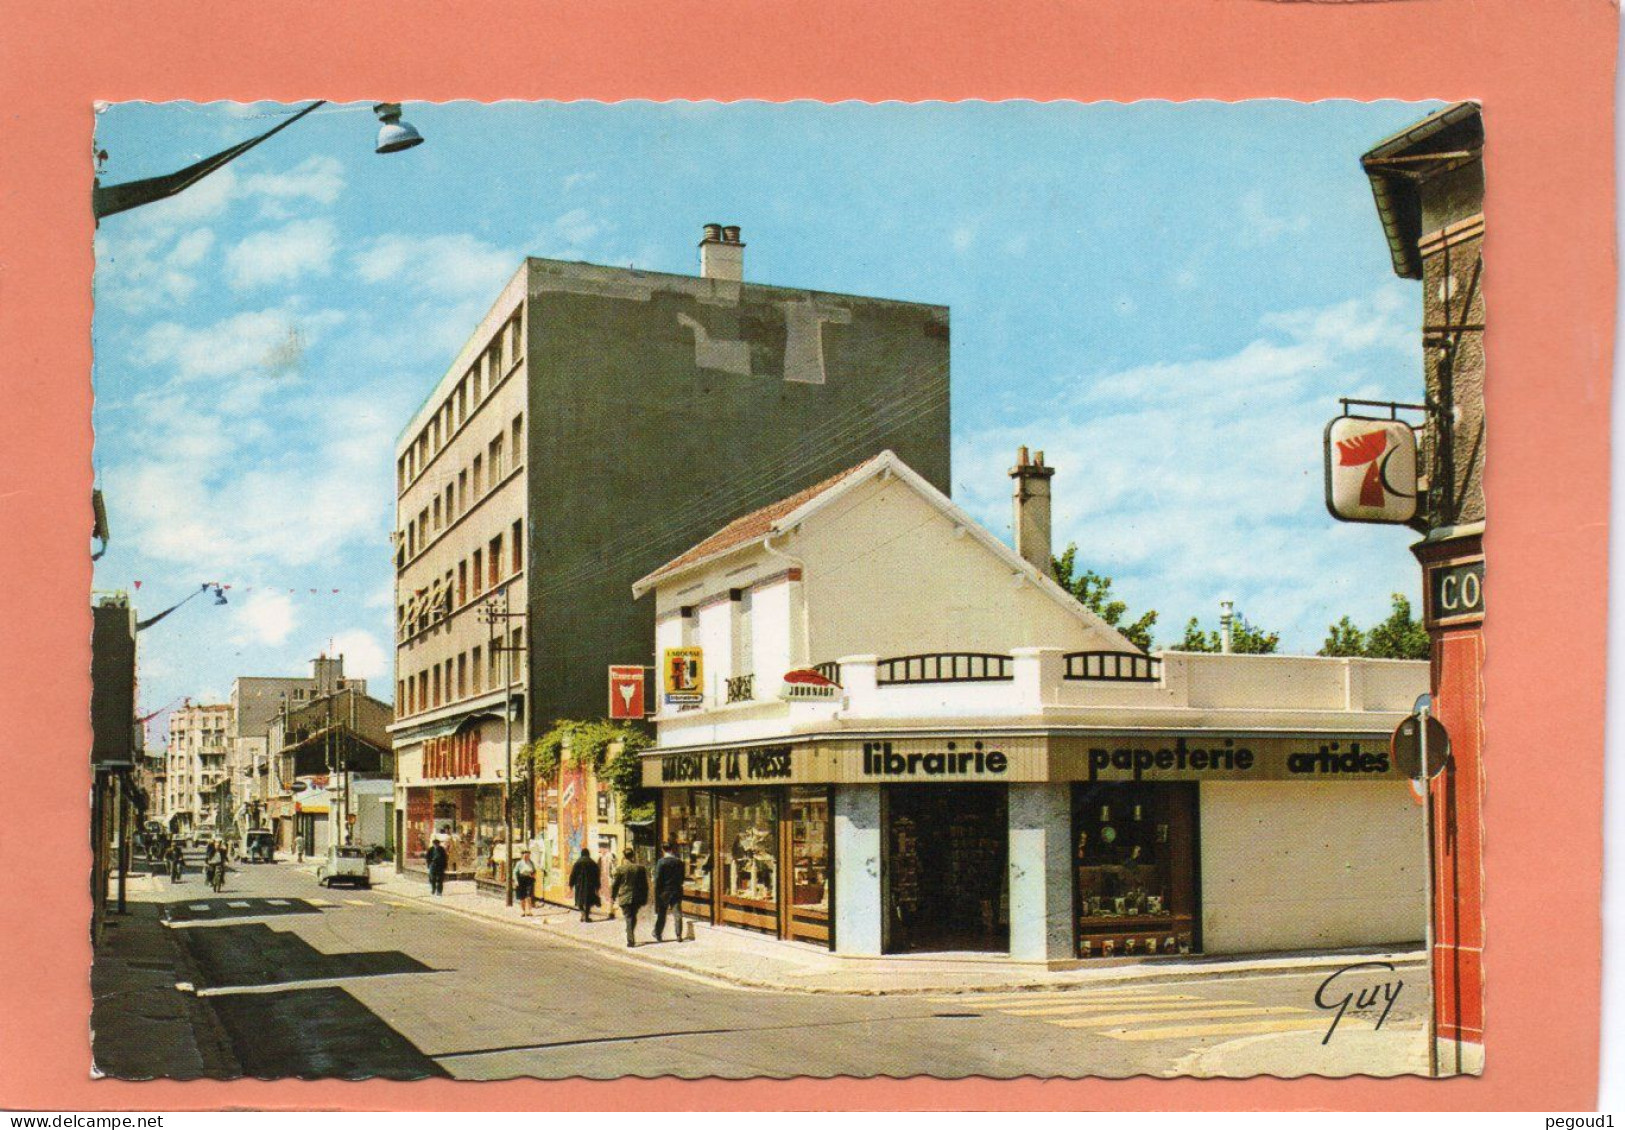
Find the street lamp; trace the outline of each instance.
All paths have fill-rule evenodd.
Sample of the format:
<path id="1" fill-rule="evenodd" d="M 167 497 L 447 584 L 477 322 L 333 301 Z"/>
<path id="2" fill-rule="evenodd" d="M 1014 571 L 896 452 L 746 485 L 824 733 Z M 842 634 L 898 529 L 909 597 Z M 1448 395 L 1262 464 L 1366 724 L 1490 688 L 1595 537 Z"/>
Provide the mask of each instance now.
<path id="1" fill-rule="evenodd" d="M 504 654 L 504 725 L 505 771 L 503 808 L 506 848 L 505 865 L 505 904 L 511 907 L 513 903 L 513 788 L 514 782 L 512 736 L 513 665 L 512 653 L 518 649 L 511 645 L 507 624 L 510 619 L 524 619 L 527 613 L 511 611 L 509 587 L 505 584 L 499 594 L 494 594 L 481 609 L 481 619 L 489 625 L 488 650 L 491 654 L 500 651 Z M 497 644 L 497 625 L 501 625 L 503 644 Z"/>
<path id="2" fill-rule="evenodd" d="M 379 154 L 390 154 L 417 146 L 424 140 L 414 126 L 401 120 L 402 109 L 399 103 L 379 103 L 374 106 L 374 111 L 383 124 L 379 132 L 375 150 Z"/>
<path id="3" fill-rule="evenodd" d="M 325 104 L 327 100 L 317 100 L 263 133 L 170 174 L 107 186 L 97 183 L 93 189 L 93 210 L 96 220 L 176 195 Z M 399 103 L 378 103 L 373 108 L 383 122 L 375 151 L 380 154 L 394 153 L 421 144 L 423 139 L 414 127 L 400 120 L 401 110 Z"/>

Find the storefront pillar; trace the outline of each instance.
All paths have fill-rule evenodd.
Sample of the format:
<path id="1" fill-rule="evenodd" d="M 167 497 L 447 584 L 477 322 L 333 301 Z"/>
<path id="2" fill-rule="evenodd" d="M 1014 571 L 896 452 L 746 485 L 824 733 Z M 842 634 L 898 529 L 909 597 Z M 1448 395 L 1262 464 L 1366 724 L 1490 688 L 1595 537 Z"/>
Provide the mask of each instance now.
<path id="1" fill-rule="evenodd" d="M 881 786 L 872 784 L 838 786 L 834 790 L 834 879 L 837 952 L 875 957 L 883 953 L 883 917 L 881 874 L 883 842 Z"/>
<path id="2" fill-rule="evenodd" d="M 1070 848 L 1072 813 L 1070 784 L 1010 784 L 1008 798 L 1010 952 L 1015 960 L 1042 962 L 1074 959 L 1075 951 Z"/>

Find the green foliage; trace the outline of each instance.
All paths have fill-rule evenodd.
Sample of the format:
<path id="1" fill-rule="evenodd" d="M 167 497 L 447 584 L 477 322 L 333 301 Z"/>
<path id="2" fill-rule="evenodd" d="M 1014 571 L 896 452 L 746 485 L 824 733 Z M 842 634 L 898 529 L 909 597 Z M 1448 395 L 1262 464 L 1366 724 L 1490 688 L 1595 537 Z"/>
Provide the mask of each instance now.
<path id="1" fill-rule="evenodd" d="M 1413 617 L 1411 604 L 1403 594 L 1395 593 L 1391 595 L 1391 612 L 1389 617 L 1368 630 L 1362 631 L 1346 616 L 1329 628 L 1328 636 L 1319 653 L 1324 656 L 1352 656 L 1399 659 L 1427 659 L 1430 655 L 1430 641 L 1425 626 Z"/>
<path id="2" fill-rule="evenodd" d="M 558 720 L 551 729 L 519 750 L 519 760 L 531 780 L 553 778 L 567 756 L 572 765 L 589 765 L 597 776 L 612 785 L 629 820 L 634 807 L 648 802 L 641 785 L 641 767 L 637 754 L 653 745 L 653 739 L 644 729 L 632 724 L 602 720 Z"/>
<path id="3" fill-rule="evenodd" d="M 1071 542 L 1062 555 L 1051 559 L 1056 581 L 1087 608 L 1094 612 L 1137 646 L 1149 653 L 1153 644 L 1152 628 L 1158 617 L 1156 610 L 1148 611 L 1130 623 L 1124 624 L 1123 619 L 1129 609 L 1125 601 L 1111 599 L 1113 578 L 1088 570 L 1077 576 L 1077 545 Z"/>
<path id="4" fill-rule="evenodd" d="M 1232 652 L 1240 654 L 1273 654 L 1278 650 L 1280 636 L 1278 632 L 1267 632 L 1252 625 L 1238 612 L 1232 624 Z M 1186 627 L 1184 637 L 1177 650 L 1192 652 L 1218 653 L 1222 650 L 1221 633 L 1217 630 L 1202 631 L 1197 617 L 1192 617 Z"/>

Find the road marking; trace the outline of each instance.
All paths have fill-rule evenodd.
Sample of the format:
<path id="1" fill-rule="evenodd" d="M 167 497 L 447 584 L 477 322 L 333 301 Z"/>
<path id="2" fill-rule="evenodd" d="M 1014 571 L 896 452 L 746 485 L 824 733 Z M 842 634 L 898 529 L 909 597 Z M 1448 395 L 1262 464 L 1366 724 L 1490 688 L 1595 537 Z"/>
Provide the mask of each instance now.
<path id="1" fill-rule="evenodd" d="M 1201 1008 L 1157 1014 L 1137 1013 L 1119 1013 L 1052 1021 L 1057 1026 L 1075 1028 L 1121 1026 L 1128 1024 L 1163 1021 L 1176 1021 L 1200 1019 L 1221 1019 L 1236 1017 L 1294 1014 L 1302 1015 L 1306 1010 L 1292 1006 L 1241 1005 L 1210 1008 Z"/>
<path id="2" fill-rule="evenodd" d="M 311 905 L 321 907 L 332 907 L 337 904 L 327 900 L 317 898 L 313 898 L 306 901 Z"/>
<path id="3" fill-rule="evenodd" d="M 969 992 L 951 995 L 937 996 L 930 998 L 933 1003 L 974 1005 L 983 1004 L 1000 1005 L 1014 1003 L 1027 1003 L 1038 1004 L 1050 1001 L 1104 1000 L 1119 999 L 1144 999 L 1157 994 L 1155 989 L 1090 990 L 1081 988 L 1064 990 L 997 993 L 985 993 Z"/>
<path id="4" fill-rule="evenodd" d="M 290 905 L 288 900 L 284 899 L 268 899 L 266 901 L 267 905 L 274 906 L 286 906 Z"/>
<path id="5" fill-rule="evenodd" d="M 383 900 L 385 905 L 400 908 L 406 908 L 409 904 L 401 902 L 389 900 Z"/>
<path id="6" fill-rule="evenodd" d="M 424 977 L 447 971 L 426 969 L 324 978 L 317 978 L 251 985 L 209 987 L 196 990 L 196 995 L 201 997 L 266 994 L 316 988 L 340 987 L 356 981 L 374 981 L 402 977 Z"/>
<path id="7" fill-rule="evenodd" d="M 1212 1035 L 1240 1035 L 1253 1033 L 1282 1032 L 1311 1029 L 1324 1029 L 1326 1022 L 1324 1017 L 1308 1017 L 1300 1019 L 1288 1019 L 1205 1023 L 1177 1026 L 1114 1031 L 1102 1033 L 1114 1039 L 1134 1041 L 1187 1038 Z"/>
<path id="8" fill-rule="evenodd" d="M 245 909 L 249 907 L 249 903 L 245 901 L 228 901 L 227 906 L 231 908 Z"/>
<path id="9" fill-rule="evenodd" d="M 1011 1015 L 1036 1016 L 1064 1015 L 1080 1012 L 1091 1012 L 1143 1005 L 1149 1008 L 1178 1009 L 1203 999 L 1192 995 L 1160 995 L 1128 998 L 1093 998 L 1075 1003 L 1058 1004 L 1050 1003 L 1031 1007 L 999 1006 L 992 1010 Z M 1246 1004 L 1250 1001 L 1231 1002 L 1208 1002 Z"/>
<path id="10" fill-rule="evenodd" d="M 211 908 L 209 904 L 187 904 L 190 910 L 202 912 L 208 912 Z"/>
<path id="11" fill-rule="evenodd" d="M 371 900 L 349 899 L 343 900 L 350 905 L 363 906 L 367 906 L 372 905 Z"/>

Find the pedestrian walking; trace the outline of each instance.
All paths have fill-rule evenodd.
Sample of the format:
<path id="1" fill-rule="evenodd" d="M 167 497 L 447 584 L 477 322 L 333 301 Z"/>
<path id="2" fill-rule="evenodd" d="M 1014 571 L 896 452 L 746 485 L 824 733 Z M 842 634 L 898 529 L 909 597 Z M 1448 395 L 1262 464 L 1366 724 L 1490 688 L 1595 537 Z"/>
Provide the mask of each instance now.
<path id="1" fill-rule="evenodd" d="M 602 880 L 600 864 L 592 858 L 588 849 L 584 846 L 570 873 L 569 885 L 573 893 L 575 906 L 580 912 L 582 922 L 591 922 L 590 911 L 601 902 L 599 892 Z"/>
<path id="2" fill-rule="evenodd" d="M 527 917 L 532 916 L 537 869 L 529 850 L 524 850 L 514 870 L 515 893 L 521 905 L 521 916 Z"/>
<path id="3" fill-rule="evenodd" d="M 649 876 L 646 868 L 636 860 L 635 848 L 629 847 L 625 850 L 623 862 L 614 873 L 611 890 L 612 900 L 619 906 L 626 923 L 627 947 L 635 946 L 635 932 L 638 913 L 649 900 Z"/>
<path id="4" fill-rule="evenodd" d="M 184 854 L 179 840 L 172 840 L 165 854 L 165 858 L 168 864 L 171 882 L 180 883 L 184 864 Z"/>
<path id="5" fill-rule="evenodd" d="M 444 880 L 449 860 L 449 856 L 440 836 L 435 837 L 425 855 L 425 862 L 427 866 L 431 895 L 443 895 Z"/>
<path id="6" fill-rule="evenodd" d="M 685 866 L 678 854 L 675 845 L 668 843 L 655 866 L 653 883 L 655 907 L 654 935 L 657 942 L 662 941 L 668 913 L 674 916 L 675 939 L 680 942 L 684 939 L 682 902 L 685 877 Z"/>

